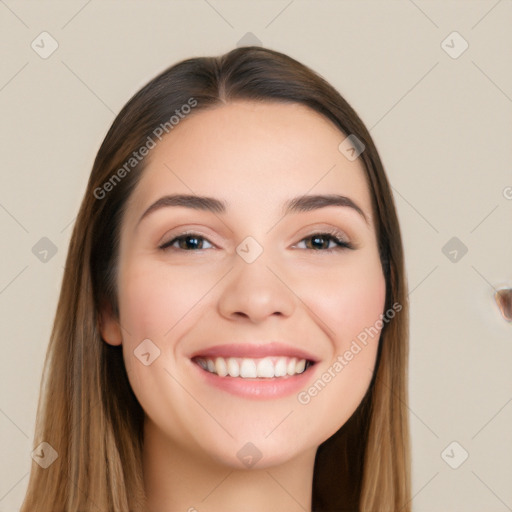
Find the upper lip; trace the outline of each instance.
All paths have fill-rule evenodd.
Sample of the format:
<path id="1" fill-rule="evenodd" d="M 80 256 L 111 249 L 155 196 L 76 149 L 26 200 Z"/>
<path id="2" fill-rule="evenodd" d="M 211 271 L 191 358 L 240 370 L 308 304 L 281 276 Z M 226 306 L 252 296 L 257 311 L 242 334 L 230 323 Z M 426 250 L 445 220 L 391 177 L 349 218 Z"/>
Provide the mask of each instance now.
<path id="1" fill-rule="evenodd" d="M 210 358 L 221 357 L 226 358 L 230 357 L 253 358 L 261 358 L 269 356 L 295 357 L 299 359 L 305 359 L 314 362 L 319 361 L 316 357 L 307 351 L 285 343 L 273 341 L 268 343 L 261 344 L 255 343 L 240 343 L 216 345 L 196 351 L 190 358 L 201 357 Z"/>

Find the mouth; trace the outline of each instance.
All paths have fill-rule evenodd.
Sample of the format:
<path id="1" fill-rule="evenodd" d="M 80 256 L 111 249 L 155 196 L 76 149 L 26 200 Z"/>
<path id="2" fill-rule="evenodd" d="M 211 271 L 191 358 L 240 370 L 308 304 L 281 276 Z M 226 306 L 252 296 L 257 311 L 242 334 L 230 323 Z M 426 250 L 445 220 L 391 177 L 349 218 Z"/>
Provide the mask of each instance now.
<path id="1" fill-rule="evenodd" d="M 283 397 L 295 393 L 308 384 L 315 372 L 313 370 L 318 361 L 313 355 L 293 347 L 275 342 L 263 345 L 241 344 L 224 345 L 209 348 L 194 354 L 190 358 L 194 366 L 198 371 L 200 376 L 207 385 L 229 393 L 247 398 L 266 399 Z"/>
<path id="2" fill-rule="evenodd" d="M 212 358 L 206 357 L 196 357 L 191 360 L 198 365 L 204 370 L 220 377 L 226 377 L 248 379 L 270 379 L 290 377 L 304 373 L 310 367 L 315 363 L 310 360 L 301 358 L 281 356 L 281 357 L 248 358 L 228 357 L 229 358 L 221 357 Z"/>

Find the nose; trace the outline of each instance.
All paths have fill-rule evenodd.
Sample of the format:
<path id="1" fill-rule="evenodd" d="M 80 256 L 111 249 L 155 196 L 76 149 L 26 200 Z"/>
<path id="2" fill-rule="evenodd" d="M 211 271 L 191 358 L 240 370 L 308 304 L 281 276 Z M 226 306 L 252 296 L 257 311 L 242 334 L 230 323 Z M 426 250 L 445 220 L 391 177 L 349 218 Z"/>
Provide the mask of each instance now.
<path id="1" fill-rule="evenodd" d="M 223 317 L 231 320 L 243 318 L 253 323 L 259 323 L 270 317 L 290 317 L 295 309 L 298 299 L 287 282 L 286 276 L 267 263 L 265 258 L 261 257 L 249 264 L 241 258 L 237 258 L 233 268 L 226 278 L 218 303 L 219 312 Z"/>

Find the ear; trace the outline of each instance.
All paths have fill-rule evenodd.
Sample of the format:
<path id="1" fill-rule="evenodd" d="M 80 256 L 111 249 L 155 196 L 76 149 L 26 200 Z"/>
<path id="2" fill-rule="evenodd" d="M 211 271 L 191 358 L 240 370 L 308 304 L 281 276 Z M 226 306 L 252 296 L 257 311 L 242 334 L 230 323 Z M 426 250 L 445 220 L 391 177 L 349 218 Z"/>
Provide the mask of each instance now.
<path id="1" fill-rule="evenodd" d="M 114 346 L 118 346 L 122 344 L 122 334 L 119 322 L 112 310 L 112 307 L 110 303 L 105 302 L 102 306 L 99 315 L 99 329 L 103 340 L 107 343 Z"/>

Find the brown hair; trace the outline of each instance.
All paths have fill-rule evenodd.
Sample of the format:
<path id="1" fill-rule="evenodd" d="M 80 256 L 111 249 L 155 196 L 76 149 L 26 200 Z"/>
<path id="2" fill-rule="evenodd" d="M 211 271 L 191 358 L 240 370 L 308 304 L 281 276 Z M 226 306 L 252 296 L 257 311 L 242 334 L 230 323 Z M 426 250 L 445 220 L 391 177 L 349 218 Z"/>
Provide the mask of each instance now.
<path id="1" fill-rule="evenodd" d="M 394 304 L 401 305 L 400 313 L 382 328 L 374 375 L 365 397 L 350 419 L 330 438 L 319 447 L 315 462 L 313 485 L 313 511 L 410 511 L 410 456 L 407 405 L 408 317 L 407 291 L 400 231 L 392 194 L 378 153 L 369 133 L 356 113 L 334 88 L 306 66 L 279 52 L 257 47 L 243 47 L 217 57 L 192 58 L 178 63 L 157 76 L 132 97 L 113 122 L 97 154 L 71 238 L 58 305 L 42 377 L 34 446 L 46 441 L 57 451 L 58 457 L 46 470 L 33 462 L 27 492 L 21 512 L 80 512 L 98 510 L 143 512 L 145 508 L 141 458 L 144 413 L 129 384 L 120 346 L 111 346 L 102 340 L 98 325 L 100 310 L 110 308 L 117 316 L 116 273 L 120 226 L 125 206 L 145 167 L 145 158 L 128 168 L 119 181 L 111 178 L 152 135 L 156 127 L 163 125 L 192 98 L 197 102 L 194 112 L 237 99 L 301 103 L 322 114 L 348 135 L 355 135 L 366 147 L 361 155 L 371 196 L 381 262 L 386 281 L 386 312 Z M 98 194 L 111 179 L 108 194 Z"/>

